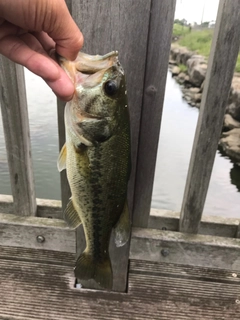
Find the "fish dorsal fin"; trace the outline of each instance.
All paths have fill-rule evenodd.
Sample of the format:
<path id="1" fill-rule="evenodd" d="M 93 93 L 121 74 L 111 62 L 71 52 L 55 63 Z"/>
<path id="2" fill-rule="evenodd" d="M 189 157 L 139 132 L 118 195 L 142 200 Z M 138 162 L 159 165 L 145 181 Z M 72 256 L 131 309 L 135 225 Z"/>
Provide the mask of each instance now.
<path id="1" fill-rule="evenodd" d="M 129 239 L 130 235 L 130 229 L 131 229 L 129 212 L 128 208 L 127 201 L 126 201 L 121 215 L 117 223 L 114 228 L 114 231 L 115 243 L 117 247 L 120 247 L 125 245 Z"/>
<path id="2" fill-rule="evenodd" d="M 66 143 L 65 143 L 62 148 L 59 155 L 57 163 L 58 171 L 60 172 L 65 169 L 66 169 L 66 160 L 67 152 Z"/>
<path id="3" fill-rule="evenodd" d="M 78 213 L 74 207 L 74 205 L 72 199 L 70 199 L 64 212 L 64 218 L 70 228 L 76 228 L 82 223 Z"/>

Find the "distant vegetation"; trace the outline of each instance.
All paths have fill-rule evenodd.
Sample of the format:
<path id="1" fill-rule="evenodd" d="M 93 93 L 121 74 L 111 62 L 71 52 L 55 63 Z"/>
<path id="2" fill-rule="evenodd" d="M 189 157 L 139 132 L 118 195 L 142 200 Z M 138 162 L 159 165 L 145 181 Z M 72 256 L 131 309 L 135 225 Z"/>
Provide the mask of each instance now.
<path id="1" fill-rule="evenodd" d="M 173 30 L 173 37 L 180 37 L 190 32 L 189 27 L 187 26 L 181 25 L 177 23 L 174 23 Z"/>
<path id="2" fill-rule="evenodd" d="M 178 40 L 179 45 L 184 46 L 191 50 L 191 51 L 195 51 L 201 55 L 208 57 L 210 53 L 211 44 L 212 40 L 213 33 L 213 29 L 205 29 L 203 30 L 197 30 L 195 31 L 193 30 L 189 33 L 182 37 Z"/>
<path id="3" fill-rule="evenodd" d="M 173 35 L 175 35 L 177 31 L 178 33 L 179 40 L 176 42 L 181 46 L 187 47 L 190 51 L 195 51 L 199 54 L 204 56 L 208 58 L 210 53 L 211 45 L 213 34 L 214 29 L 210 29 L 206 28 L 202 30 L 196 30 L 192 29 L 190 33 L 189 26 L 185 26 L 174 22 Z M 240 53 L 238 56 L 237 63 L 235 69 L 235 71 L 240 72 Z"/>

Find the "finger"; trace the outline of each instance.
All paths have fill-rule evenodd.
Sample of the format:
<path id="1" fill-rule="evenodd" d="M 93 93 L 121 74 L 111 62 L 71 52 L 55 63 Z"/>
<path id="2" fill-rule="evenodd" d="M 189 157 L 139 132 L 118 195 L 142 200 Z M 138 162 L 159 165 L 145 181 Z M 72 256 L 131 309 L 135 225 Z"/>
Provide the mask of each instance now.
<path id="1" fill-rule="evenodd" d="M 49 37 L 47 33 L 43 32 L 31 32 L 32 35 L 36 38 L 47 53 L 51 52 L 54 49 L 56 44 L 53 40 L 53 39 Z"/>
<path id="2" fill-rule="evenodd" d="M 48 33 L 51 38 L 56 42 L 56 49 L 57 53 L 69 60 L 73 60 L 76 58 L 79 51 L 83 45 L 83 36 L 76 24 L 72 18 L 67 8 L 65 1 L 56 1 L 56 6 L 55 10 L 52 10 L 52 15 L 49 22 L 48 19 L 45 20 L 44 31 Z"/>
<path id="3" fill-rule="evenodd" d="M 43 47 L 42 45 L 34 35 L 30 33 L 26 33 L 19 36 L 19 37 L 28 47 L 34 51 L 35 51 L 46 56 L 48 56 L 46 51 Z"/>
<path id="4" fill-rule="evenodd" d="M 35 51 L 28 47 L 25 42 L 21 39 L 17 37 L 13 36 L 9 36 L 4 38 L 0 42 L 0 53 L 6 56 L 13 61 L 17 63 L 21 64 L 26 67 L 31 71 L 36 74 L 42 77 L 52 89 L 57 96 L 66 101 L 70 100 L 74 92 L 74 88 L 73 84 L 67 75 L 55 61 L 41 53 Z"/>
<path id="5" fill-rule="evenodd" d="M 7 1 L 0 1 L 0 17 L 3 17 L 13 24 L 27 30 L 39 32 L 44 31 L 56 42 L 56 49 L 59 54 L 69 60 L 74 60 L 76 57 L 83 44 L 83 36 L 79 29 L 72 18 L 68 10 L 64 0 L 48 0 L 50 1 L 28 0 L 9 0 Z M 19 12 L 18 16 L 16 16 L 15 12 Z"/>
<path id="6" fill-rule="evenodd" d="M 51 81 L 45 80 L 46 82 L 53 91 L 61 100 L 68 101 L 72 99 L 74 92 L 74 88 L 73 84 L 66 73 L 61 69 L 60 74 L 60 78 L 55 81 Z"/>
<path id="7" fill-rule="evenodd" d="M 5 20 L 0 24 L 0 40 L 5 37 L 11 35 L 20 35 L 26 33 L 27 33 L 27 31 Z"/>
<path id="8" fill-rule="evenodd" d="M 21 38 L 14 36 L 7 36 L 0 41 L 0 53 L 6 56 L 13 61 L 17 63 L 21 64 L 26 67 L 31 71 L 44 78 L 52 81 L 56 80 L 59 76 L 59 71 L 60 67 L 52 60 L 46 56 L 31 49 Z"/>

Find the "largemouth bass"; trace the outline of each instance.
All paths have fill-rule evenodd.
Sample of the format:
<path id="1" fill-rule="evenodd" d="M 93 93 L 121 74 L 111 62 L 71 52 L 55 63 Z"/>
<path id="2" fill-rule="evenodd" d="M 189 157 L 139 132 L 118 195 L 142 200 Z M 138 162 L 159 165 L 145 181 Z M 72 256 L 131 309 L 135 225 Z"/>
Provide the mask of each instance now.
<path id="1" fill-rule="evenodd" d="M 103 56 L 95 56 L 79 53 L 77 58 L 73 63 L 60 57 L 60 63 L 74 83 L 75 89 L 74 98 L 65 106 L 65 119 L 66 141 L 59 155 L 58 164 L 59 171 L 66 169 L 72 195 L 65 211 L 65 219 L 70 227 L 75 228 L 83 224 L 86 241 L 86 248 L 76 261 L 75 274 L 77 281 L 93 279 L 103 288 L 111 289 L 113 283 L 112 268 L 108 250 L 111 233 L 114 228 L 116 246 L 122 246 L 128 241 L 130 230 L 129 214 L 127 204 L 127 188 L 130 172 L 130 129 L 126 87 L 124 72 L 118 60 L 118 52 L 112 52 Z"/>

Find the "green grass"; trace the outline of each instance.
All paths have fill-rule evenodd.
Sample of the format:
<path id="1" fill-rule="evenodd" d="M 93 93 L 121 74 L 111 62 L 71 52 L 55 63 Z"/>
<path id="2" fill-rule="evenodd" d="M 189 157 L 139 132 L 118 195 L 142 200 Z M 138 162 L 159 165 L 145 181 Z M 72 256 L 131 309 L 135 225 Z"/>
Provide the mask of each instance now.
<path id="1" fill-rule="evenodd" d="M 195 31 L 193 30 L 187 34 L 181 37 L 177 43 L 181 46 L 187 47 L 190 51 L 195 51 L 199 54 L 204 56 L 208 58 L 210 53 L 212 39 L 213 33 L 213 29 L 205 29 L 203 30 Z M 240 55 L 239 53 L 235 69 L 236 72 L 240 72 Z"/>
<path id="2" fill-rule="evenodd" d="M 183 26 L 179 24 L 175 23 L 174 22 L 173 29 L 173 36 L 179 37 L 184 35 L 188 33 L 189 33 L 189 28 L 187 26 Z"/>
<path id="3" fill-rule="evenodd" d="M 187 67 L 183 64 L 179 64 L 178 66 L 180 70 L 180 71 L 185 73 L 187 71 Z"/>
<path id="4" fill-rule="evenodd" d="M 209 56 L 211 46 L 213 31 L 212 29 L 205 29 L 207 30 L 197 31 L 192 31 L 186 35 L 184 36 L 178 41 L 179 45 L 184 46 L 193 51 L 196 51 L 198 54 L 203 55 L 207 57 Z"/>

